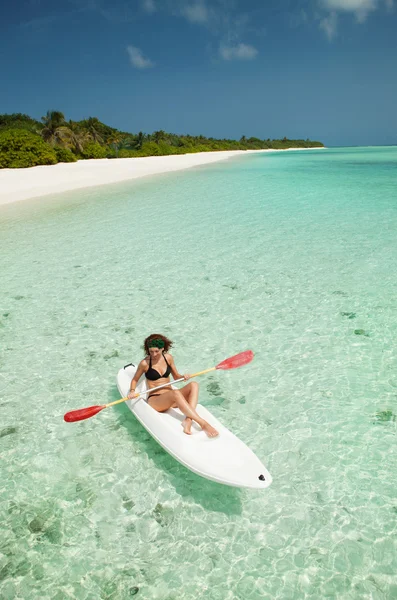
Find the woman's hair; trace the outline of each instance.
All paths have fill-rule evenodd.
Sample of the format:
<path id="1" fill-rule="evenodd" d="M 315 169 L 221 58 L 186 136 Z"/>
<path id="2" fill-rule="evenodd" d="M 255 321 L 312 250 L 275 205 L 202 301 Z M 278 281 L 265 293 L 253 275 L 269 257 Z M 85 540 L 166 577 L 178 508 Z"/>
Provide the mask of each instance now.
<path id="1" fill-rule="evenodd" d="M 160 334 L 151 334 L 145 339 L 143 347 L 144 351 L 148 356 L 149 352 L 149 347 L 157 347 L 161 349 L 165 352 L 168 352 L 171 347 L 172 347 L 173 343 L 170 339 Z"/>

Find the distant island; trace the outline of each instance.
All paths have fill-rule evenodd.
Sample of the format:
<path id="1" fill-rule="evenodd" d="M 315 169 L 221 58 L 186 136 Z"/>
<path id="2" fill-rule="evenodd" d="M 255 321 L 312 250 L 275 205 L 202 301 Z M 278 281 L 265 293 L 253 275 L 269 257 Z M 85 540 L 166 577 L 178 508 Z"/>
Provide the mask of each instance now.
<path id="1" fill-rule="evenodd" d="M 265 149 L 283 150 L 291 148 L 309 148 L 324 147 L 323 143 L 310 140 L 272 139 L 262 140 L 258 138 L 242 136 L 239 140 L 208 138 L 204 136 L 178 135 L 161 130 L 148 134 L 141 132 L 135 134 L 121 131 L 105 124 L 93 117 L 79 121 L 66 120 L 64 114 L 59 111 L 48 111 L 45 117 L 38 121 L 22 113 L 0 114 L 0 168 L 21 168 L 39 165 L 49 165 L 61 162 L 74 162 L 81 159 L 122 158 L 174 155 L 203 152 L 239 150 L 258 150 Z"/>

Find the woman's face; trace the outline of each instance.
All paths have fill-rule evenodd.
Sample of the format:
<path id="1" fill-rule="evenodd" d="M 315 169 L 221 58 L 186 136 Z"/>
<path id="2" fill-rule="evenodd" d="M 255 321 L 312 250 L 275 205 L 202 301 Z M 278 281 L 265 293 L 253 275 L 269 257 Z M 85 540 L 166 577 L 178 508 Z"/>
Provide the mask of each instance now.
<path id="1" fill-rule="evenodd" d="M 149 353 L 152 358 L 156 358 L 157 357 L 161 354 L 162 354 L 162 350 L 156 347 L 149 347 Z"/>

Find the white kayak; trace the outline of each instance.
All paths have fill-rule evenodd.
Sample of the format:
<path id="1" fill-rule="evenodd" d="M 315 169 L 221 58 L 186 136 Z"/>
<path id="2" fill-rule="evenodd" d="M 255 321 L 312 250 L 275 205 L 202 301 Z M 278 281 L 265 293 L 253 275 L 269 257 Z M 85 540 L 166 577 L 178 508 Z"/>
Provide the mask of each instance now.
<path id="1" fill-rule="evenodd" d="M 272 480 L 271 476 L 265 467 L 254 453 L 239 439 L 224 426 L 202 405 L 198 405 L 197 410 L 200 416 L 216 428 L 220 434 L 215 438 L 210 438 L 194 422 L 192 428 L 192 435 L 185 435 L 181 426 L 184 416 L 179 409 L 172 408 L 163 413 L 157 412 L 146 403 L 146 394 L 136 399 L 127 401 L 126 404 L 138 420 L 159 444 L 171 455 L 182 464 L 193 472 L 203 477 L 225 485 L 246 488 L 265 489 L 271 484 Z M 117 386 L 122 397 L 127 396 L 131 380 L 138 368 L 132 363 L 119 370 L 117 377 Z M 136 388 L 137 393 L 147 391 L 146 381 L 143 377 Z"/>

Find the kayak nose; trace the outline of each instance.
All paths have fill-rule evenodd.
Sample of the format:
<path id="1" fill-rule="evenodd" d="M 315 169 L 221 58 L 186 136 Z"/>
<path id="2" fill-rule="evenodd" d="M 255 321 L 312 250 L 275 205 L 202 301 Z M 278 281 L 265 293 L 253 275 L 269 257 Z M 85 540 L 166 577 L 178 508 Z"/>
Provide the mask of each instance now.
<path id="1" fill-rule="evenodd" d="M 259 480 L 264 481 L 265 481 L 265 477 L 262 473 L 258 478 Z"/>

